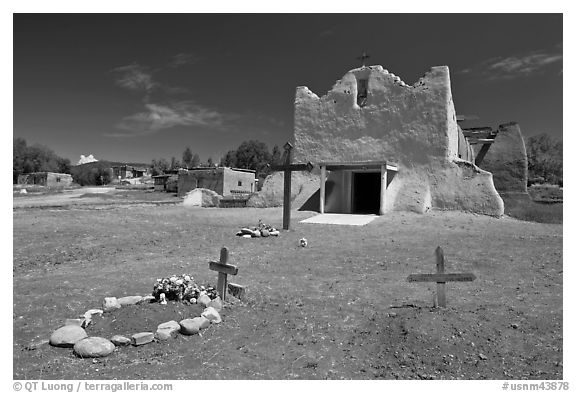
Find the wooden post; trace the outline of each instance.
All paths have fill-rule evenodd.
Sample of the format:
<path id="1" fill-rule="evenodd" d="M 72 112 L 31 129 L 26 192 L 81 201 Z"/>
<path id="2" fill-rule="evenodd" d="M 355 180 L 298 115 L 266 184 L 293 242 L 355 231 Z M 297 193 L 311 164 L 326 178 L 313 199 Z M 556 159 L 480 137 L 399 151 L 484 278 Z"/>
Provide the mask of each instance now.
<path id="1" fill-rule="evenodd" d="M 221 297 L 222 301 L 224 301 L 226 297 L 227 287 L 227 274 L 236 275 L 238 271 L 237 267 L 233 265 L 228 265 L 229 253 L 227 247 L 222 247 L 220 255 L 220 262 L 209 262 L 209 269 L 218 272 L 217 290 Z"/>
<path id="2" fill-rule="evenodd" d="M 443 250 L 438 246 L 435 252 L 436 256 L 436 264 L 437 274 L 443 274 L 445 270 L 445 265 L 444 267 L 445 262 L 444 257 Z M 446 282 L 437 281 L 437 291 L 438 307 L 446 307 L 445 283 Z"/>
<path id="3" fill-rule="evenodd" d="M 435 252 L 436 256 L 436 268 L 437 272 L 433 274 L 412 274 L 408 276 L 408 282 L 437 282 L 437 293 L 438 307 L 446 307 L 446 301 L 445 286 L 446 282 L 451 282 L 458 281 L 456 282 L 474 281 L 476 278 L 474 274 L 470 273 L 445 273 L 445 261 L 442 248 L 438 247 Z"/>
<path id="4" fill-rule="evenodd" d="M 291 169 L 286 169 L 284 173 L 284 191 L 283 214 L 283 229 L 288 230 L 290 225 L 291 203 Z M 286 153 L 284 165 L 288 167 L 291 163 L 291 154 L 292 146 L 288 141 L 284 146 L 284 148 Z"/>
<path id="5" fill-rule="evenodd" d="M 325 204 L 325 190 L 326 170 L 326 166 L 321 166 L 320 187 L 320 214 L 324 214 Z"/>
<path id="6" fill-rule="evenodd" d="M 387 167 L 385 164 L 381 166 L 381 181 L 380 200 L 380 204 L 379 215 L 384 215 L 385 211 L 386 200 L 387 182 Z"/>
<path id="7" fill-rule="evenodd" d="M 301 171 L 305 170 L 309 172 L 312 171 L 313 167 L 312 163 L 291 164 L 291 151 L 293 147 L 288 141 L 284 146 L 285 152 L 284 165 L 272 165 L 271 168 L 274 171 L 284 171 L 284 188 L 283 211 L 283 230 L 289 230 L 291 210 L 291 175 L 292 171 Z"/>

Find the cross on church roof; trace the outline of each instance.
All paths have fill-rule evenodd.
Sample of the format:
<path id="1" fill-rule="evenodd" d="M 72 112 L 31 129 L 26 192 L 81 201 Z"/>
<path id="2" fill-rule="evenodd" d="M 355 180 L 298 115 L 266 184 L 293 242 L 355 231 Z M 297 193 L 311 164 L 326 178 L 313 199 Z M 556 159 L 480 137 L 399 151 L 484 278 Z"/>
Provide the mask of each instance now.
<path id="1" fill-rule="evenodd" d="M 365 66 L 365 62 L 370 56 L 364 51 L 361 56 L 357 57 L 358 60 L 361 60 L 362 64 L 362 68 L 363 67 Z"/>

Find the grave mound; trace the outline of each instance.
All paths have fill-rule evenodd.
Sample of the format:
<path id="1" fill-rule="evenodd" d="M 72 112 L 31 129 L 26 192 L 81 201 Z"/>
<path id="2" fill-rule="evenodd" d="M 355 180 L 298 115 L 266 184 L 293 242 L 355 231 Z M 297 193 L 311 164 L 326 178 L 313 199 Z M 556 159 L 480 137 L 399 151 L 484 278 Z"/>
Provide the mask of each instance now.
<path id="1" fill-rule="evenodd" d="M 197 317 L 201 315 L 204 309 L 203 305 L 195 304 L 188 304 L 178 301 L 169 301 L 164 305 L 158 302 L 142 303 L 136 305 L 123 307 L 119 309 L 99 315 L 93 316 L 93 323 L 86 329 L 90 336 L 112 337 L 114 335 L 122 335 L 128 337 L 133 334 L 146 331 L 155 332 L 159 324 L 172 320 L 176 321 L 180 321 L 184 319 Z"/>

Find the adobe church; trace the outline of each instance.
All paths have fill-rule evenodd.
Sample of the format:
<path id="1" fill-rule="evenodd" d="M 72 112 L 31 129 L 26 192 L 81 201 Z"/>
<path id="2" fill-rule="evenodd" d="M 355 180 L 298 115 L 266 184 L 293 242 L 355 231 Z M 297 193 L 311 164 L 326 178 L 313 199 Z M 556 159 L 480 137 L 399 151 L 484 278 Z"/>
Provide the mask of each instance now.
<path id="1" fill-rule="evenodd" d="M 480 163 L 489 151 L 489 147 L 497 141 L 497 131 L 482 129 L 462 129 L 459 125 L 452 97 L 448 66 L 434 67 L 413 85 L 407 85 L 398 77 L 377 65 L 357 68 L 346 73 L 325 96 L 319 97 L 305 86 L 296 89 L 293 162 L 311 162 L 314 166 L 313 173 L 297 172 L 292 173 L 292 193 L 293 207 L 330 213 L 381 214 L 391 211 L 413 211 L 423 213 L 433 208 L 465 211 L 500 217 L 504 211 L 504 204 L 494 184 L 492 173 L 481 169 Z M 283 173 L 276 173 L 267 178 L 260 193 L 251 198 L 249 206 L 279 206 L 282 202 L 282 190 L 277 187 L 283 177 Z M 522 135 L 512 141 L 524 154 L 515 168 L 520 168 L 514 175 L 526 183 L 527 163 Z"/>

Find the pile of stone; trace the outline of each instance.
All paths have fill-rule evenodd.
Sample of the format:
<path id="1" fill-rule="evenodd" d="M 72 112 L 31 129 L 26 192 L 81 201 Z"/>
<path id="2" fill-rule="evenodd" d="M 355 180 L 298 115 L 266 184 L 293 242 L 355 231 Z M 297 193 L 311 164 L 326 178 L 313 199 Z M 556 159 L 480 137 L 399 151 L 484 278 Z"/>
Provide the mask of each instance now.
<path id="1" fill-rule="evenodd" d="M 212 299 L 219 297 L 217 290 L 212 286 L 197 285 L 194 281 L 192 276 L 187 274 L 183 274 L 181 275 L 174 275 L 168 278 L 161 278 L 157 279 L 153 289 L 152 295 L 157 300 L 165 304 L 166 300 L 173 300 L 182 301 L 186 303 L 189 302 L 193 304 L 197 303 L 200 296 L 202 295 L 206 295 Z"/>
<path id="2" fill-rule="evenodd" d="M 147 344 L 156 341 L 164 341 L 175 337 L 179 334 L 188 335 L 194 335 L 207 328 L 212 324 L 218 324 L 222 322 L 220 313 L 224 304 L 219 296 L 213 298 L 209 296 L 213 293 L 203 289 L 196 299 L 196 303 L 202 305 L 204 309 L 200 316 L 184 319 L 180 321 L 168 321 L 158 325 L 156 332 L 140 332 L 126 336 L 116 335 L 108 339 L 103 337 L 90 337 L 85 329 L 91 324 L 93 315 L 102 314 L 120 309 L 124 306 L 140 304 L 146 302 L 157 302 L 156 297 L 151 295 L 147 296 L 106 297 L 103 302 L 103 309 L 90 309 L 81 318 L 73 319 L 67 319 L 64 326 L 53 332 L 49 340 L 50 345 L 57 347 L 73 348 L 74 353 L 81 358 L 96 358 L 108 356 L 118 347 L 133 345 L 138 346 Z"/>
<path id="3" fill-rule="evenodd" d="M 260 220 L 259 221 L 258 226 L 250 228 L 251 227 L 245 227 L 241 228 L 239 232 L 235 234 L 244 238 L 251 238 L 256 237 L 254 238 L 274 236 L 279 236 L 280 232 L 275 228 L 271 225 L 265 224 Z"/>

